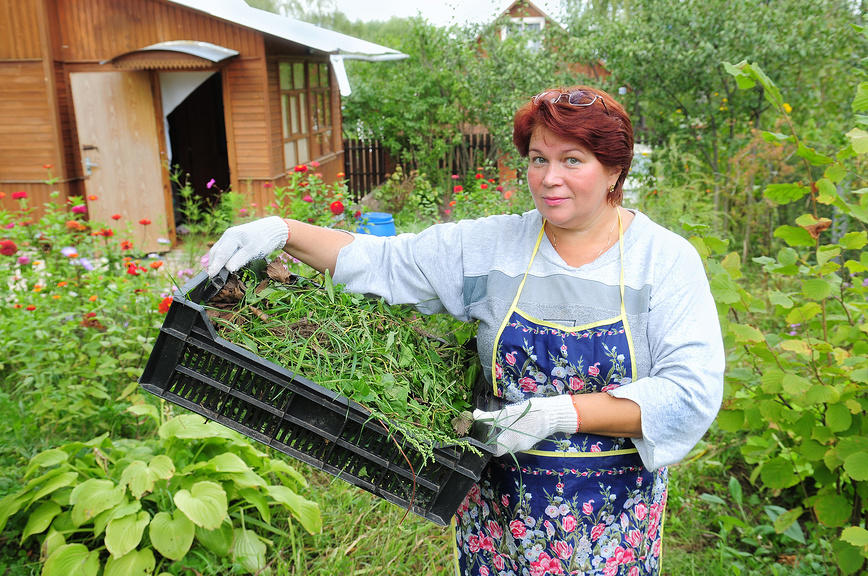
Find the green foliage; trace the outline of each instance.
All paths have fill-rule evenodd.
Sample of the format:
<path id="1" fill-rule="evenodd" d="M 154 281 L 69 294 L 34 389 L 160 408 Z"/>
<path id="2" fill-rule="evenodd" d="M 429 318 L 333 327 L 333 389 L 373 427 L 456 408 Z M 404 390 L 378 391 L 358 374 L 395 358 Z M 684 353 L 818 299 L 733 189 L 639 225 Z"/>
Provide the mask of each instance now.
<path id="1" fill-rule="evenodd" d="M 393 214 L 396 228 L 402 231 L 417 231 L 439 220 L 443 200 L 443 193 L 432 185 L 423 173 L 413 172 L 406 176 L 401 166 L 397 166 L 393 172 L 385 182 L 374 190 L 373 196 L 379 208 Z"/>
<path id="2" fill-rule="evenodd" d="M 256 531 L 246 528 L 250 524 L 275 534 L 283 532 L 271 524 L 273 508 L 284 508 L 309 533 L 318 533 L 322 527 L 318 505 L 297 494 L 295 489 L 307 486 L 301 474 L 281 460 L 273 460 L 240 435 L 195 415 L 181 415 L 161 421 L 156 409 L 139 411 L 159 423 L 158 437 L 145 440 L 121 439 L 113 443 L 106 434 L 86 442 L 73 442 L 41 452 L 32 459 L 24 472 L 22 488 L 0 499 L 0 531 L 11 520 L 23 546 L 36 547 L 44 560 L 43 576 L 65 576 L 75 573 L 96 575 L 102 565 L 106 574 L 151 574 L 156 568 L 184 559 L 189 553 L 207 553 L 217 557 L 227 557 L 246 573 L 257 573 L 266 566 L 266 539 Z"/>
<path id="3" fill-rule="evenodd" d="M 835 533 L 833 547 L 837 565 L 843 574 L 857 573 L 868 553 L 859 543 L 867 506 L 864 497 L 868 488 L 868 432 L 865 414 L 868 404 L 868 335 L 865 318 L 868 283 L 862 280 L 868 269 L 865 196 L 852 187 L 860 185 L 865 161 L 850 141 L 832 155 L 807 150 L 789 117 L 789 110 L 779 89 L 756 64 L 743 62 L 725 67 L 744 91 L 761 85 L 766 102 L 778 112 L 792 131 L 784 138 L 773 135 L 771 143 L 790 142 L 801 160 L 807 185 L 785 183 L 765 187 L 766 199 L 777 204 L 807 206 L 810 211 L 795 218 L 792 225 L 780 226 L 773 234 L 784 243 L 775 254 L 753 259 L 762 268 L 758 278 L 745 278 L 740 255 L 709 246 L 704 238 L 691 239 L 709 258 L 708 267 L 712 288 L 721 313 L 726 341 L 729 346 L 728 399 L 719 424 L 729 432 L 745 432 L 741 455 L 754 467 L 749 480 L 758 482 L 787 506 L 775 512 L 773 527 L 778 534 L 793 530 L 800 517 L 812 516 L 822 529 Z M 866 111 L 856 94 L 856 113 Z"/>
<path id="4" fill-rule="evenodd" d="M 296 166 L 290 176 L 290 182 L 285 186 L 273 187 L 274 200 L 271 213 L 284 217 L 291 217 L 304 222 L 322 226 L 355 230 L 362 208 L 350 203 L 346 181 L 340 179 L 334 184 L 325 184 L 320 173 L 314 171 L 320 165 L 314 160 L 310 165 L 304 164 Z"/>

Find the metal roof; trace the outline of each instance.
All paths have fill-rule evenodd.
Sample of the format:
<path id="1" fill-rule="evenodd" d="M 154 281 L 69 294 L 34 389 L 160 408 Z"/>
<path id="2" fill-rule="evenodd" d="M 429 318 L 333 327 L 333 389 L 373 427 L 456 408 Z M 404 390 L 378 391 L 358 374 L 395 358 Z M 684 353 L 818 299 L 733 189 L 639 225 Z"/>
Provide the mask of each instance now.
<path id="1" fill-rule="evenodd" d="M 140 49 L 124 53 L 102 62 L 101 64 L 111 63 L 117 66 L 124 67 L 125 62 L 133 57 L 137 60 L 131 66 L 137 68 L 148 68 L 153 67 L 158 68 L 170 64 L 162 59 L 153 60 L 153 66 L 146 65 L 150 60 L 142 57 L 147 53 L 168 52 L 191 56 L 212 63 L 217 63 L 239 55 L 238 51 L 226 48 L 221 46 L 206 42 L 186 40 L 177 40 L 175 41 L 168 41 L 150 45 Z M 189 65 L 189 62 L 178 61 L 177 66 L 183 67 Z"/>
<path id="2" fill-rule="evenodd" d="M 371 61 L 394 60 L 409 58 L 406 54 L 390 48 L 337 32 L 316 26 L 312 24 L 251 7 L 242 0 L 168 0 L 174 4 L 181 5 L 242 26 L 260 31 L 310 48 L 331 55 L 340 56 L 344 59 L 355 59 Z"/>

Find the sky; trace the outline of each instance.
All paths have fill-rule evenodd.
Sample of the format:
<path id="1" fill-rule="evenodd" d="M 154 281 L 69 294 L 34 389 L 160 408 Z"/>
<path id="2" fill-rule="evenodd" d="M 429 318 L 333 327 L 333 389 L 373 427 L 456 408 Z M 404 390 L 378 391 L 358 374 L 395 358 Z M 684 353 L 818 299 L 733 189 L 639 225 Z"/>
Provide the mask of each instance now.
<path id="1" fill-rule="evenodd" d="M 342 12 L 352 21 L 388 20 L 391 16 L 402 17 L 411 17 L 420 14 L 431 23 L 440 26 L 457 25 L 489 22 L 512 4 L 512 0 L 334 0 L 338 10 Z M 559 14 L 559 0 L 532 0 L 535 5 L 555 19 Z"/>

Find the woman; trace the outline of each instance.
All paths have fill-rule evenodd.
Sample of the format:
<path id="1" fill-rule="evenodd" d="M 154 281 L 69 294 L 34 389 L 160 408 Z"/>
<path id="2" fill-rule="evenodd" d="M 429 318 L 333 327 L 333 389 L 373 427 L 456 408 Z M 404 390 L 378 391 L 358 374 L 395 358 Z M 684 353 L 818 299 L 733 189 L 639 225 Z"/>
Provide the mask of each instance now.
<path id="1" fill-rule="evenodd" d="M 724 360 L 717 314 L 700 258 L 687 241 L 653 223 L 643 214 L 620 206 L 633 148 L 632 125 L 623 108 L 605 92 L 582 86 L 540 92 L 516 113 L 513 139 L 521 155 L 528 158 L 527 179 L 536 209 L 521 215 L 503 215 L 433 226 L 420 233 L 387 238 L 346 233 L 273 217 L 229 229 L 212 249 L 209 271 L 214 276 L 224 264 L 230 271 L 279 247 L 319 270 L 328 270 L 351 291 L 378 294 L 391 303 L 414 303 L 422 312 L 447 312 L 459 318 L 479 321 L 477 342 L 485 373 L 499 406 L 473 414 L 476 419 L 490 424 L 496 435 L 498 453 L 456 514 L 456 570 L 461 574 L 569 574 L 636 575 L 659 574 L 663 515 L 666 502 L 667 466 L 682 459 L 707 430 L 721 403 Z"/>

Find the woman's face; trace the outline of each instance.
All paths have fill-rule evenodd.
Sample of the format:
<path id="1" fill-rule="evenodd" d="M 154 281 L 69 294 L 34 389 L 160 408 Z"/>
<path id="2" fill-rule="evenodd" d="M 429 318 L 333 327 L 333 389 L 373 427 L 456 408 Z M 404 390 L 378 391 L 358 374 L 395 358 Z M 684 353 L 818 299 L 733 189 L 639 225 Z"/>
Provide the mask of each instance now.
<path id="1" fill-rule="evenodd" d="M 617 182 L 620 172 L 618 168 L 607 167 L 600 163 L 592 153 L 574 141 L 557 135 L 543 125 L 535 128 L 530 139 L 529 152 L 528 183 L 535 204 L 541 215 L 554 225 L 562 228 L 583 229 L 591 227 L 612 207 L 607 201 L 608 188 Z"/>

